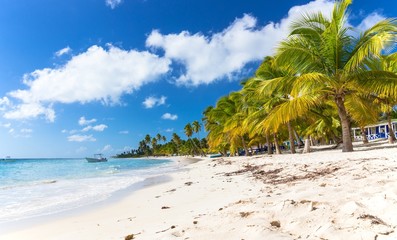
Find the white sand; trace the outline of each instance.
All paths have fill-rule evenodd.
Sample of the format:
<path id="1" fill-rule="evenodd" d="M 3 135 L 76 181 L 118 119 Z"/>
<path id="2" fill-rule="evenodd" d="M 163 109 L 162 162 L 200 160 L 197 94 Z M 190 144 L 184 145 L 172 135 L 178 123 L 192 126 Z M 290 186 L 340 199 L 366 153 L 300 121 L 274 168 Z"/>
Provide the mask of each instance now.
<path id="1" fill-rule="evenodd" d="M 1 240 L 34 239 L 121 239 L 130 234 L 134 234 L 134 239 L 234 239 L 238 240 L 265 239 L 379 239 L 397 239 L 397 146 L 382 145 L 372 147 L 377 149 L 363 152 L 364 148 L 356 148 L 356 152 L 344 153 L 339 150 L 330 150 L 304 154 L 224 158 L 215 160 L 208 159 L 183 167 L 187 170 L 171 174 L 172 181 L 150 186 L 135 192 L 119 201 L 94 210 L 86 211 L 56 220 L 43 222 L 24 229 L 1 235 Z M 251 166 L 251 171 L 244 171 L 247 165 Z M 231 173 L 242 169 L 242 173 Z"/>

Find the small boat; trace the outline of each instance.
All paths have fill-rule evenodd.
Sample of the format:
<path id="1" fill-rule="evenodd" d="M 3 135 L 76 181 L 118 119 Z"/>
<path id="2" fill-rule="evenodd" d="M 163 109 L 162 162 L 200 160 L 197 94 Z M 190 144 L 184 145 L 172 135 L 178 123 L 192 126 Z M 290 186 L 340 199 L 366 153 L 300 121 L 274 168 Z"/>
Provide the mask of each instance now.
<path id="1" fill-rule="evenodd" d="M 13 162 L 16 160 L 12 159 L 11 158 L 10 156 L 6 156 L 5 158 L 1 159 L 0 160 L 2 162 Z"/>
<path id="2" fill-rule="evenodd" d="M 107 158 L 105 157 L 101 154 L 94 154 L 94 157 L 90 158 L 91 157 L 86 157 L 86 160 L 89 162 L 107 162 Z"/>

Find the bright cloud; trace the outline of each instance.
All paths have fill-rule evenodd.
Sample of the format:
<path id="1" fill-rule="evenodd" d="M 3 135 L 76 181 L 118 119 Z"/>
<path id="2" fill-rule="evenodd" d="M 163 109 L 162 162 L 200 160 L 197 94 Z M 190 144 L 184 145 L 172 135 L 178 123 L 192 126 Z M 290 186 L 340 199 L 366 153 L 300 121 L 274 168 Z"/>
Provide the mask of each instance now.
<path id="1" fill-rule="evenodd" d="M 21 104 L 17 106 L 6 112 L 3 116 L 4 118 L 9 119 L 16 119 L 18 120 L 35 118 L 42 115 L 43 116 L 49 121 L 52 122 L 55 120 L 55 112 L 52 108 L 51 106 L 47 107 L 45 107 L 40 104 L 33 102 L 31 103 L 27 103 Z"/>
<path id="2" fill-rule="evenodd" d="M 131 93 L 139 88 L 143 85 L 155 81 L 161 75 L 169 71 L 170 60 L 162 58 L 146 51 L 140 52 L 133 50 L 127 51 L 110 45 L 108 50 L 98 46 L 92 46 L 85 52 L 71 58 L 65 65 L 58 68 L 48 68 L 36 70 L 24 76 L 23 81 L 28 88 L 24 90 L 19 89 L 8 93 L 8 95 L 18 100 L 22 103 L 9 112 L 6 112 L 5 118 L 16 119 L 31 118 L 43 115 L 51 122 L 55 120 L 55 113 L 51 106 L 54 103 L 73 103 L 77 102 L 84 103 L 96 101 L 100 101 L 104 104 L 118 104 L 121 95 Z"/>
<path id="3" fill-rule="evenodd" d="M 73 142 L 94 142 L 97 140 L 91 135 L 80 135 L 76 134 L 78 135 L 72 135 L 68 137 L 68 141 Z"/>
<path id="4" fill-rule="evenodd" d="M 361 33 L 361 31 L 365 31 L 371 27 L 378 22 L 385 19 L 386 18 L 378 13 L 374 12 L 367 16 L 357 27 L 357 28 Z"/>
<path id="5" fill-rule="evenodd" d="M 119 134 L 129 134 L 129 131 L 125 130 L 123 131 L 119 131 Z"/>
<path id="6" fill-rule="evenodd" d="M 145 44 L 149 47 L 159 48 L 165 50 L 165 57 L 170 59 L 185 66 L 185 72 L 178 77 L 176 83 L 184 85 L 191 85 L 196 86 L 202 84 L 209 84 L 216 80 L 226 77 L 230 79 L 235 75 L 241 72 L 247 63 L 262 60 L 265 56 L 273 54 L 278 43 L 288 35 L 289 31 L 289 24 L 306 12 L 316 12 L 321 11 L 329 14 L 333 7 L 333 2 L 325 0 L 317 0 L 301 6 L 297 6 L 290 9 L 287 17 L 283 19 L 278 23 L 270 23 L 264 26 L 257 25 L 257 19 L 250 15 L 245 15 L 241 18 L 237 19 L 227 28 L 220 32 L 207 36 L 201 33 L 192 34 L 186 31 L 176 34 L 163 35 L 157 30 L 152 31 Z"/>
<path id="7" fill-rule="evenodd" d="M 99 124 L 101 125 L 92 126 L 88 126 L 83 129 L 82 128 L 82 132 L 86 132 L 91 130 L 101 132 L 105 130 L 107 127 L 108 129 L 108 126 L 104 124 Z"/>
<path id="8" fill-rule="evenodd" d="M 80 118 L 78 122 L 80 126 L 88 125 L 97 121 L 96 119 L 92 119 L 88 120 L 84 118 L 86 117 L 83 116 L 81 117 Z"/>
<path id="9" fill-rule="evenodd" d="M 115 8 L 122 3 L 122 0 L 106 0 L 106 5 L 113 9 Z"/>
<path id="10" fill-rule="evenodd" d="M 26 129 L 21 129 L 20 132 L 23 133 L 31 133 L 34 131 L 32 129 L 28 129 L 24 128 Z"/>
<path id="11" fill-rule="evenodd" d="M 68 46 L 66 47 L 62 49 L 61 49 L 54 54 L 58 57 L 59 57 L 66 54 L 70 53 L 72 49 Z"/>
<path id="12" fill-rule="evenodd" d="M 143 104 L 145 108 L 152 108 L 156 106 L 164 105 L 167 98 L 168 97 L 162 96 L 159 98 L 154 97 L 150 96 L 151 97 L 147 97 L 142 104 Z"/>
<path id="13" fill-rule="evenodd" d="M 169 128 L 164 131 L 166 132 L 173 132 L 175 130 L 173 128 Z"/>
<path id="14" fill-rule="evenodd" d="M 9 105 L 10 107 L 10 103 L 11 104 L 9 99 L 6 97 L 2 97 L 4 98 L 0 98 L 0 111 L 4 111 Z"/>
<path id="15" fill-rule="evenodd" d="M 11 127 L 11 123 L 3 123 L 5 124 L 0 124 L 0 126 L 6 128 L 10 128 Z"/>
<path id="16" fill-rule="evenodd" d="M 110 146 L 112 145 L 106 145 L 106 147 L 105 145 L 101 151 L 102 152 L 108 152 L 113 150 L 114 149 Z"/>
<path id="17" fill-rule="evenodd" d="M 175 120 L 179 117 L 175 114 L 166 113 L 164 114 L 163 114 L 161 118 L 167 120 Z"/>
<path id="18" fill-rule="evenodd" d="M 106 48 L 94 45 L 86 51 L 74 56 L 66 63 L 58 67 L 39 69 L 24 75 L 23 82 L 27 87 L 9 92 L 6 97 L 0 98 L 0 109 L 5 119 L 25 119 L 43 117 L 52 123 L 57 116 L 53 107 L 57 103 L 77 103 L 100 102 L 104 104 L 119 104 L 122 95 L 133 93 L 146 84 L 154 82 L 161 76 L 170 72 L 172 63 L 180 65 L 183 72 L 173 71 L 177 85 L 198 86 L 202 84 L 209 84 L 224 78 L 233 79 L 243 74 L 248 63 L 260 61 L 266 56 L 273 54 L 279 42 L 289 34 L 289 25 L 306 13 L 322 11 L 328 18 L 333 8 L 334 1 L 328 0 L 316 0 L 304 5 L 292 7 L 284 18 L 277 22 L 271 22 L 261 25 L 255 17 L 247 14 L 240 18 L 235 19 L 230 25 L 221 31 L 209 34 L 184 31 L 177 33 L 163 34 L 158 30 L 153 30 L 146 40 L 146 46 L 150 49 L 160 49 L 164 51 L 164 56 L 159 56 L 149 51 L 126 50 L 110 45 Z M 358 25 L 358 30 L 364 30 L 385 17 L 373 12 Z M 166 96 L 158 97 L 147 97 L 142 104 L 146 108 L 151 108 L 165 104 Z M 115 9 L 123 0 L 105 0 L 108 6 Z M 60 56 L 71 51 L 70 46 L 56 52 Z M 178 116 L 169 114 L 162 118 L 176 120 Z M 83 125 L 88 127 L 91 122 Z"/>

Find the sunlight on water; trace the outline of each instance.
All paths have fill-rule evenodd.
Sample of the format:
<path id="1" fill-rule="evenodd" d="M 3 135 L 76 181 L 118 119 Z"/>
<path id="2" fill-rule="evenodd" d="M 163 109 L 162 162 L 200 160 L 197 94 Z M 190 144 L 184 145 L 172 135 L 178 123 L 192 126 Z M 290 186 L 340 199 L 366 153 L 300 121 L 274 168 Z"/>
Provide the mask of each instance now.
<path id="1" fill-rule="evenodd" d="M 43 215 L 75 208 L 104 200 L 109 197 L 112 193 L 125 188 L 146 178 L 165 171 L 170 165 L 170 161 L 164 160 L 159 160 L 115 159 L 111 159 L 107 162 L 93 163 L 89 163 L 84 159 L 19 159 L 14 161 L 0 162 L 0 222 L 7 222 L 40 215 Z"/>

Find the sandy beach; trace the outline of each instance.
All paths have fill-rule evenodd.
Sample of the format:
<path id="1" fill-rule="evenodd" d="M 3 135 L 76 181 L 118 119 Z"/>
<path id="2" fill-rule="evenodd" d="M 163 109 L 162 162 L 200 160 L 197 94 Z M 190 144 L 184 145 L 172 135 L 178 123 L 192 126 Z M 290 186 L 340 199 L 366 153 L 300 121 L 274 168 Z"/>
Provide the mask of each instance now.
<path id="1" fill-rule="evenodd" d="M 316 151 L 308 154 L 259 155 L 250 157 L 204 158 L 195 163 L 182 166 L 180 171 L 169 174 L 169 180 L 153 183 L 118 200 L 100 207 L 32 224 L 21 229 L 0 234 L 1 240 L 32 239 L 196 239 L 362 239 L 397 239 L 397 146 L 385 143 L 371 143 L 369 147 L 356 146 L 354 152 L 342 153 L 340 149 Z M 182 157 L 176 161 L 185 162 Z"/>

